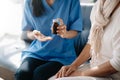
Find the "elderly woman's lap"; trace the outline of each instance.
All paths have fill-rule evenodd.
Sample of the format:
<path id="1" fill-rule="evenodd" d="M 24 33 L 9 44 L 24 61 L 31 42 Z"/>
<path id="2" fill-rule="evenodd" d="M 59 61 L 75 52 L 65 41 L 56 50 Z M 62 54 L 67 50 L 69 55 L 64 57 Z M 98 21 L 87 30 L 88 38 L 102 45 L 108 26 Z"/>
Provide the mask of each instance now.
<path id="1" fill-rule="evenodd" d="M 110 78 L 104 78 L 92 77 L 84 76 L 80 76 L 78 77 L 66 77 L 55 79 L 58 80 L 113 80 Z"/>
<path id="2" fill-rule="evenodd" d="M 55 79 L 58 80 L 113 80 L 111 78 L 105 77 L 107 78 L 103 77 L 105 78 L 96 77 L 84 76 L 80 76 L 76 77 L 66 77 Z M 79 66 L 78 70 L 85 70 L 90 68 L 90 64 L 88 62 L 86 63 L 82 64 L 84 65 Z"/>

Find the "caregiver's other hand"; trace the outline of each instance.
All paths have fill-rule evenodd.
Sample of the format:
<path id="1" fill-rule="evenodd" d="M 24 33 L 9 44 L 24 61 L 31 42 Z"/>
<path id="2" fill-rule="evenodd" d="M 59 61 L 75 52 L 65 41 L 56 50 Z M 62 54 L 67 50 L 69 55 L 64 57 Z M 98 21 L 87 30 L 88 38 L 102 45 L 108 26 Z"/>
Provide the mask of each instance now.
<path id="1" fill-rule="evenodd" d="M 33 33 L 34 37 L 38 40 L 43 42 L 44 41 L 52 40 L 52 37 L 43 35 L 40 31 L 36 30 L 34 30 Z"/>

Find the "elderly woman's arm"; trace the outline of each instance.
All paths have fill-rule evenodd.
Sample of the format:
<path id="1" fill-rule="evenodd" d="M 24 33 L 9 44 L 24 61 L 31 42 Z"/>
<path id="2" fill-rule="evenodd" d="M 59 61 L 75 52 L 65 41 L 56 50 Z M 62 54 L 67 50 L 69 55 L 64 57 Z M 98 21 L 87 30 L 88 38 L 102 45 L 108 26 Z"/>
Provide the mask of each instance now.
<path id="1" fill-rule="evenodd" d="M 86 76 L 92 76 L 96 77 L 105 76 L 116 73 L 116 72 L 120 72 L 120 35 L 119 37 L 120 31 L 120 27 L 118 27 L 114 33 L 114 35 L 112 39 L 112 43 L 113 51 L 112 55 L 113 55 L 112 59 L 111 59 L 108 61 L 102 64 L 87 70 L 83 71 L 77 71 L 71 74 L 71 76 L 75 75 L 73 76 L 79 76 L 77 75 L 81 76 L 79 75 Z"/>
<path id="2" fill-rule="evenodd" d="M 72 73 L 71 76 L 87 76 L 100 77 L 107 76 L 117 72 L 117 70 L 113 68 L 111 64 L 110 65 L 110 61 L 106 62 L 100 65 L 84 71 L 77 71 Z"/>
<path id="3" fill-rule="evenodd" d="M 87 61 L 90 57 L 89 50 L 90 52 L 90 46 L 91 45 L 87 44 L 86 45 L 78 57 L 72 64 L 67 66 L 63 66 L 56 75 L 56 79 L 57 78 L 68 76 L 72 73 L 74 73 L 74 70 L 75 72 L 77 68 L 82 64 Z M 78 75 L 77 73 L 76 75 Z"/>

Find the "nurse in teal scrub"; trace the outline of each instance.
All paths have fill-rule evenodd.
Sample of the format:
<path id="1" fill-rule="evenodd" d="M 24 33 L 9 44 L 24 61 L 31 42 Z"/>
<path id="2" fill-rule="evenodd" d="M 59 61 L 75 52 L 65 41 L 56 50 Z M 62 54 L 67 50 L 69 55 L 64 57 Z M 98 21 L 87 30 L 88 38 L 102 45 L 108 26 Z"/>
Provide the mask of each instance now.
<path id="1" fill-rule="evenodd" d="M 75 50 L 74 47 L 74 38 L 82 29 L 82 20 L 81 13 L 80 4 L 79 0 L 25 0 L 24 7 L 23 19 L 22 24 L 22 29 L 23 31 L 27 31 L 27 37 L 33 40 L 33 41 L 29 47 L 25 50 L 22 53 L 22 62 L 20 66 L 16 72 L 15 77 L 16 80 L 47 80 L 52 76 L 56 74 L 63 65 L 68 65 L 72 63 L 75 60 L 76 56 Z M 58 28 L 57 29 L 57 34 L 53 34 L 51 31 L 51 27 L 53 19 L 58 19 L 60 22 L 60 24 Z"/>

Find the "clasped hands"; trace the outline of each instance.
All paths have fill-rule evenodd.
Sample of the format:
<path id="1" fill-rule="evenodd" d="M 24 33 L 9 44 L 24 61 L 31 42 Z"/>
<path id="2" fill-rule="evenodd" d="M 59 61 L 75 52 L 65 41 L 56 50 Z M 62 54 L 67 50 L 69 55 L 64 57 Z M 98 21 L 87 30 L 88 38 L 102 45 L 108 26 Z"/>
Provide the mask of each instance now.
<path id="1" fill-rule="evenodd" d="M 59 18 L 58 18 L 60 22 L 59 28 L 58 26 L 57 28 L 57 32 L 56 30 L 57 34 L 58 35 L 63 38 L 65 38 L 67 32 L 66 27 L 66 25 L 64 25 L 63 20 Z M 33 33 L 34 37 L 38 40 L 41 41 L 45 41 L 52 40 L 52 37 L 48 36 L 46 36 L 39 31 L 38 30 L 34 30 Z M 52 28 L 51 29 L 52 31 Z"/>

